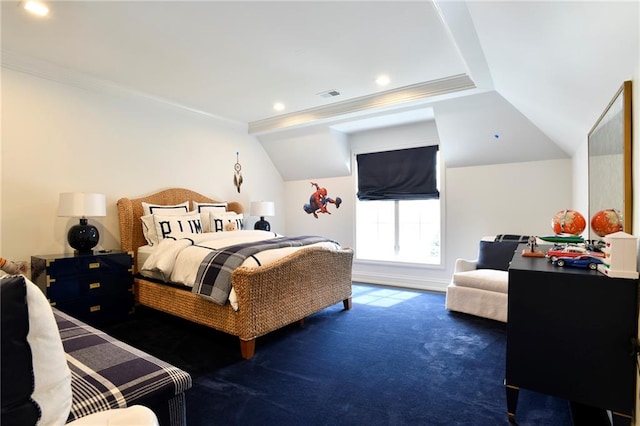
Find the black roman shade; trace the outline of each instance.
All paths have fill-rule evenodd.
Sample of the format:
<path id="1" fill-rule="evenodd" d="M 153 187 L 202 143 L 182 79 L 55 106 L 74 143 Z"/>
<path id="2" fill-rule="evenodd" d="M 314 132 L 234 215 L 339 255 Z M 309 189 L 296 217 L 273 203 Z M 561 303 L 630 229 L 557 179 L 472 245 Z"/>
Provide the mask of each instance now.
<path id="1" fill-rule="evenodd" d="M 364 154 L 357 155 L 358 183 L 358 190 L 357 195 L 359 200 L 426 200 L 439 198 L 439 192 L 437 188 L 437 159 L 438 145 L 431 146 Z"/>

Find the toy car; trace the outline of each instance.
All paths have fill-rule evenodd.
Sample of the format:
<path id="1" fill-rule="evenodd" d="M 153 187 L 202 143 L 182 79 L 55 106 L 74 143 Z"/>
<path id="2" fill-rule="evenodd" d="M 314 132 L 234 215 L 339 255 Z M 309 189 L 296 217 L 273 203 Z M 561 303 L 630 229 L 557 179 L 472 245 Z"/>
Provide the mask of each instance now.
<path id="1" fill-rule="evenodd" d="M 563 248 L 555 248 L 550 249 L 547 253 L 547 257 L 552 261 L 554 261 L 561 257 L 566 258 L 577 257 L 585 255 L 596 257 L 604 257 L 604 253 L 600 252 L 592 252 L 582 247 L 578 246 L 567 246 Z"/>
<path id="2" fill-rule="evenodd" d="M 586 268 L 593 270 L 597 270 L 597 265 L 603 263 L 601 259 L 597 257 L 590 255 L 584 255 L 576 257 L 559 257 L 551 262 L 559 267 L 568 266 Z"/>
<path id="3" fill-rule="evenodd" d="M 586 249 L 591 252 L 598 253 L 603 253 L 602 248 L 606 247 L 603 241 L 599 240 L 585 240 L 584 244 Z"/>

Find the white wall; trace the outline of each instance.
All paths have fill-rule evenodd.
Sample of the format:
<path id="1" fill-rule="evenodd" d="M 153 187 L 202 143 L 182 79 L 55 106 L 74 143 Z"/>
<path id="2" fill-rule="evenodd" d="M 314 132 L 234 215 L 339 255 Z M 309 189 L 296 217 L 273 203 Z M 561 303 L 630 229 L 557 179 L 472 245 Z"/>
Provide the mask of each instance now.
<path id="1" fill-rule="evenodd" d="M 515 234 L 543 236 L 553 234 L 551 219 L 556 212 L 565 209 L 576 209 L 572 204 L 572 189 L 571 185 L 572 167 L 570 159 L 544 161 L 447 169 L 446 206 L 447 263 L 448 269 L 452 267 L 456 257 L 473 258 L 477 255 L 478 240 L 483 236 L 508 233 Z"/>
<path id="2" fill-rule="evenodd" d="M 100 248 L 119 249 L 119 236 L 116 203 L 119 198 L 141 196 L 170 187 L 185 187 L 217 199 L 241 201 L 248 211 L 251 200 L 273 200 L 280 207 L 284 199 L 282 179 L 258 141 L 247 133 L 246 126 L 207 117 L 141 97 L 75 87 L 2 68 L 1 187 L 1 232 L 0 241 L 3 257 L 15 260 L 29 260 L 31 255 L 67 252 L 72 252 L 66 241 L 66 232 L 78 219 L 57 218 L 58 193 L 70 191 L 99 192 L 107 194 L 107 217 L 89 219 L 100 231 Z M 232 182 L 237 151 L 245 180 L 238 194 Z M 269 219 L 275 228 L 284 228 L 284 217 L 279 216 Z M 252 228 L 256 218 L 248 217 L 247 224 Z"/>
<path id="3" fill-rule="evenodd" d="M 476 258 L 479 239 L 483 236 L 504 233 L 547 235 L 552 233 L 551 218 L 559 210 L 572 208 L 572 159 L 564 159 L 477 167 L 445 168 L 443 194 L 445 225 L 443 246 L 445 264 L 441 267 L 410 266 L 394 266 L 356 260 L 354 264 L 354 280 L 358 281 L 443 291 L 450 280 L 456 257 Z M 331 215 L 322 215 L 316 219 L 302 211 L 302 205 L 307 202 L 314 189 L 307 180 L 285 182 L 286 234 L 312 234 L 329 236 L 347 247 L 355 247 L 355 223 L 354 218 L 356 195 L 355 179 L 356 167 L 350 177 L 317 179 L 316 183 L 327 188 L 330 197 L 342 197 L 343 203 L 338 210 L 330 206 Z M 349 141 L 354 152 L 360 152 L 437 143 L 437 130 L 434 123 L 421 123 L 369 131 L 350 135 Z"/>
<path id="4" fill-rule="evenodd" d="M 477 255 L 478 242 L 483 236 L 508 233 L 514 234 L 542 236 L 552 234 L 551 219 L 558 210 L 574 208 L 571 204 L 572 196 L 570 185 L 558 185 L 558 182 L 570 182 L 572 170 L 570 159 L 519 163 L 446 169 L 445 242 L 445 270 L 427 277 L 444 286 L 448 284 L 457 258 L 475 259 Z"/>
<path id="5" fill-rule="evenodd" d="M 321 235 L 335 240 L 345 247 L 353 247 L 354 237 L 355 193 L 352 177 L 324 178 L 284 182 L 285 201 L 283 211 L 286 225 L 284 232 L 288 235 Z M 334 199 L 339 196 L 342 200 L 339 209 L 333 204 L 329 204 L 327 209 L 330 213 L 318 214 L 318 219 L 304 211 L 303 206 L 308 203 L 311 196 L 315 189 L 311 182 L 317 183 L 319 186 L 327 189 L 327 196 Z"/>

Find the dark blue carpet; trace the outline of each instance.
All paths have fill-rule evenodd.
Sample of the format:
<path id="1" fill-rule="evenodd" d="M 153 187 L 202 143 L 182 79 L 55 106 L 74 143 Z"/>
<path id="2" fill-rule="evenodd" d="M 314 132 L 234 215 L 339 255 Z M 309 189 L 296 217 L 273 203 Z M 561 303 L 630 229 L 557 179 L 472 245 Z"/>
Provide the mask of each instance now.
<path id="1" fill-rule="evenodd" d="M 187 394 L 187 417 L 189 426 L 218 425 L 508 425 L 504 387 L 505 325 L 495 321 L 449 312 L 444 309 L 444 295 L 439 294 L 355 285 L 352 311 L 344 311 L 340 303 L 307 318 L 304 327 L 290 326 L 257 340 L 255 356 L 249 360 L 240 359 L 237 339 L 190 323 L 140 308 L 133 321 L 106 331 L 192 373 L 195 385 Z M 566 401 L 522 389 L 516 417 L 519 425 L 572 425 L 570 410 Z"/>

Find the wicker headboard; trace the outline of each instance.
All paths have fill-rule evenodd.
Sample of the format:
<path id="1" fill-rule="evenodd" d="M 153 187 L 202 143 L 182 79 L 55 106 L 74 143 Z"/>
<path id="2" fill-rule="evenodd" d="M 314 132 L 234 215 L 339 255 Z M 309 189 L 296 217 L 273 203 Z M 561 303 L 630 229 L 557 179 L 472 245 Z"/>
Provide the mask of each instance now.
<path id="1" fill-rule="evenodd" d="M 143 214 L 142 202 L 157 204 L 171 205 L 189 201 L 192 209 L 191 202 L 218 202 L 191 190 L 179 188 L 170 188 L 148 196 L 133 199 L 121 198 L 117 203 L 121 243 L 122 250 L 126 252 L 132 252 L 137 258 L 137 250 L 139 247 L 147 244 L 142 231 L 142 224 L 140 218 Z M 244 211 L 243 206 L 238 202 L 228 202 L 227 210 L 242 214 Z M 137 265 L 136 261 L 133 265 Z"/>

